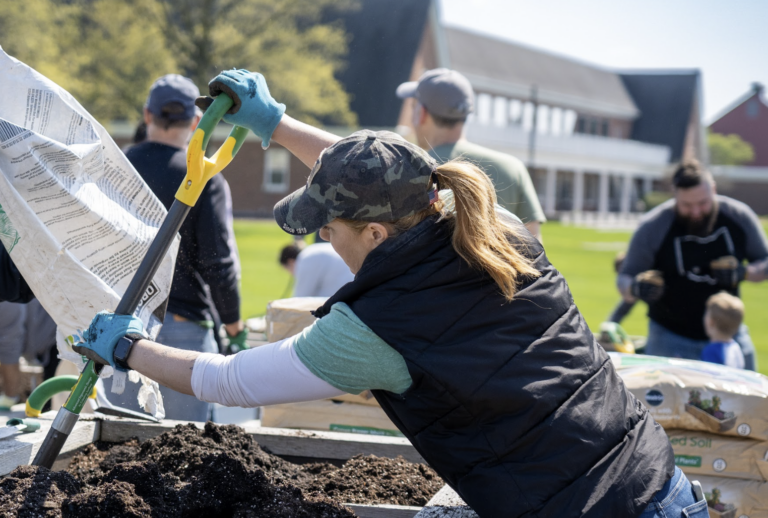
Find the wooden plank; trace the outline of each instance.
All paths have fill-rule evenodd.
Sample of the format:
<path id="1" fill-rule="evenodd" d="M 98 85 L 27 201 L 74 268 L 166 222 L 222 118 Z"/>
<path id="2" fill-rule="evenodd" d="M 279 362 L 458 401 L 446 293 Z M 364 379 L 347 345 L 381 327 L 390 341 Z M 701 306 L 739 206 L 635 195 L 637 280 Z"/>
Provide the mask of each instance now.
<path id="1" fill-rule="evenodd" d="M 21 434 L 0 440 L 0 476 L 6 475 L 18 466 L 31 463 L 44 440 L 55 416 L 56 412 L 48 412 L 39 418 L 42 427 L 36 432 L 25 434 Z M 62 449 L 63 455 L 81 448 L 97 440 L 101 432 L 101 424 L 98 420 L 82 419 L 75 425 L 73 430 Z"/>
<path id="2" fill-rule="evenodd" d="M 394 458 L 400 455 L 410 462 L 425 463 L 423 459 L 416 451 L 407 439 L 403 438 L 354 434 L 334 432 L 297 430 L 247 425 L 243 427 L 260 445 L 271 453 L 278 455 L 346 460 L 357 454 L 370 454 L 382 457 Z M 119 418 L 103 417 L 100 440 L 108 442 L 123 442 L 135 436 L 141 441 L 157 436 L 184 422 L 167 420 L 157 423 Z M 203 423 L 192 423 L 199 428 L 203 428 Z"/>
<path id="3" fill-rule="evenodd" d="M 445 485 L 427 504 L 414 518 L 478 518 L 476 513 L 472 510 L 450 486 Z"/>
<path id="4" fill-rule="evenodd" d="M 389 505 L 373 505 L 353 504 L 345 503 L 344 505 L 352 509 L 358 518 L 414 518 L 422 508 L 420 507 Z"/>
<path id="5" fill-rule="evenodd" d="M 335 431 L 345 433 L 354 433 L 350 428 L 378 430 L 381 435 L 396 436 L 403 437 L 395 425 L 378 405 L 375 399 L 372 399 L 374 405 L 351 402 L 326 400 L 271 405 L 262 408 L 262 426 L 273 428 L 285 428 L 326 431 Z"/>

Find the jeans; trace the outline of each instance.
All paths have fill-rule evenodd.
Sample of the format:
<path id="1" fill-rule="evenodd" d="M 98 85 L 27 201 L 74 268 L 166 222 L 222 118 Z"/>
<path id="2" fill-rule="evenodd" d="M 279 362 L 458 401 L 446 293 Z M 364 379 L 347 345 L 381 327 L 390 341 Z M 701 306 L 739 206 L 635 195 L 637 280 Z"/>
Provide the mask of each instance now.
<path id="1" fill-rule="evenodd" d="M 194 322 L 188 321 L 175 321 L 172 314 L 168 313 L 165 318 L 163 326 L 156 340 L 159 343 L 179 349 L 210 353 L 219 353 L 213 334 L 213 330 L 204 328 Z M 212 405 L 199 400 L 193 396 L 182 394 L 164 386 L 159 386 L 162 395 L 167 419 L 186 421 L 198 421 L 205 422 L 211 418 Z M 127 382 L 125 390 L 121 395 L 111 393 L 112 378 L 105 380 L 107 399 L 114 405 L 137 411 L 142 411 L 137 402 L 137 397 L 140 383 Z"/>
<path id="2" fill-rule="evenodd" d="M 699 340 L 688 338 L 671 331 L 650 319 L 647 341 L 645 348 L 645 354 L 657 356 L 682 358 L 687 359 L 700 360 L 703 349 L 709 344 L 709 340 Z M 755 349 L 746 325 L 742 324 L 734 339 L 741 347 L 745 360 L 745 369 L 756 371 L 756 362 Z"/>
<path id="3" fill-rule="evenodd" d="M 690 482 L 677 466 L 673 476 L 653 498 L 639 518 L 709 518 L 709 514 L 706 500 L 696 502 L 692 487 Z"/>

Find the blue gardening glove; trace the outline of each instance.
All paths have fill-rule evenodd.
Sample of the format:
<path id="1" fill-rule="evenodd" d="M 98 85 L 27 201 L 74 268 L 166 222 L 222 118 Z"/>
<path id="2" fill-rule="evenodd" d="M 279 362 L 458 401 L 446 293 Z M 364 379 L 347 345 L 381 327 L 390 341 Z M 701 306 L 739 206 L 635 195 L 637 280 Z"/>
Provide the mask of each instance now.
<path id="1" fill-rule="evenodd" d="M 83 335 L 84 342 L 73 346 L 75 351 L 98 363 L 105 365 L 110 365 L 117 370 L 125 371 L 126 370 L 116 365 L 114 359 L 114 352 L 117 342 L 129 333 L 134 333 L 149 337 L 144 330 L 141 320 L 131 315 L 118 315 L 112 312 L 102 311 L 95 316 L 89 327 Z"/>
<path id="2" fill-rule="evenodd" d="M 286 108 L 284 104 L 277 103 L 271 95 L 263 75 L 245 70 L 226 70 L 209 82 L 209 92 L 211 97 L 215 97 L 222 93 L 226 93 L 234 102 L 232 107 L 222 119 L 227 123 L 246 128 L 262 139 L 262 145 L 266 150 L 274 131 L 279 123 Z M 201 97 L 196 100 L 196 104 L 204 111 L 214 101 L 209 97 Z"/>

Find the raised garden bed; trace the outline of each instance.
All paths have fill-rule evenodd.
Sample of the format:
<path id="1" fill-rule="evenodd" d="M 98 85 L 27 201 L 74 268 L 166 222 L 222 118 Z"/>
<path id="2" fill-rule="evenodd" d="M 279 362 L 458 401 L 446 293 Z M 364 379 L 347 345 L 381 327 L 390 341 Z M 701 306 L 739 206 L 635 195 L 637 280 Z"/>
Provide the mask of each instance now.
<path id="1" fill-rule="evenodd" d="M 298 516 L 331 518 L 352 516 L 371 517 L 413 517 L 443 482 L 428 467 L 410 464 L 423 461 L 407 441 L 399 438 L 358 436 L 347 434 L 261 428 L 242 429 L 232 426 L 207 426 L 186 424 L 174 430 L 175 422 L 151 423 L 113 418 L 79 422 L 55 468 L 69 468 L 69 473 L 53 472 L 26 466 L 19 468 L 0 483 L 0 516 L 149 516 L 156 517 L 191 516 Z M 45 434 L 44 432 L 7 440 L 16 443 L 4 452 L 0 448 L 0 472 L 5 473 L 31 459 Z M 133 437 L 141 441 L 114 446 Z M 284 459 L 297 460 L 309 464 L 297 465 Z"/>

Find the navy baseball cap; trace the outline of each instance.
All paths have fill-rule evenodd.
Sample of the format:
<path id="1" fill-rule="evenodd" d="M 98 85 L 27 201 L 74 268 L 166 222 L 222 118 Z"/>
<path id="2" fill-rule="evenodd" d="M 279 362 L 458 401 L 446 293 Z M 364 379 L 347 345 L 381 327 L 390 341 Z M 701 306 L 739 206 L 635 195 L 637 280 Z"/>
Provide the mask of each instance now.
<path id="1" fill-rule="evenodd" d="M 188 78 L 177 74 L 168 74 L 156 80 L 150 90 L 145 106 L 153 115 L 165 117 L 172 120 L 179 120 L 192 119 L 196 113 L 195 99 L 200 95 L 199 88 Z M 163 108 L 171 103 L 178 103 L 183 107 L 183 111 L 176 113 L 163 113 Z"/>

